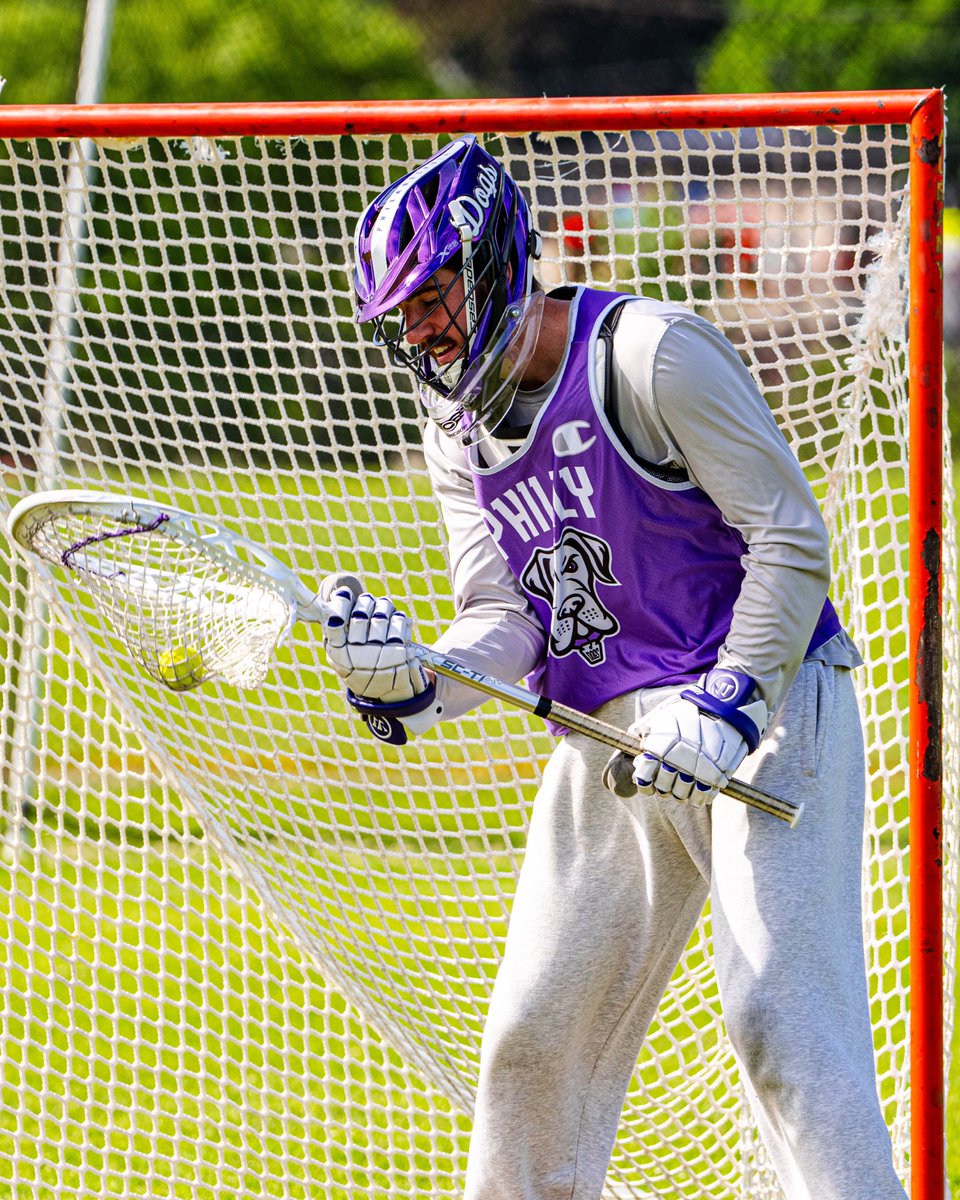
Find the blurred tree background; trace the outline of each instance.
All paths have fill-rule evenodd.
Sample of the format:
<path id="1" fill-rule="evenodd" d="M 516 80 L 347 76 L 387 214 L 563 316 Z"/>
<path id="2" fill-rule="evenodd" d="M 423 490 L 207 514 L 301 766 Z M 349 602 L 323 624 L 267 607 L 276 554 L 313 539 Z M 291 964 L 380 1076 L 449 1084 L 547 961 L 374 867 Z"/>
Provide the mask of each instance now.
<path id="1" fill-rule="evenodd" d="M 271 101 L 428 97 L 440 94 L 421 31 L 386 0 L 174 0 L 114 0 L 111 43 L 102 101 L 111 102 Z M 85 9 L 85 0 L 0 0 L 0 75 L 7 80 L 1 99 L 8 104 L 68 102 L 74 100 Z"/>
<path id="2" fill-rule="evenodd" d="M 945 86 L 953 128 L 960 126 L 960 0 L 768 0 L 565 0 L 321 0 L 113 0 L 113 31 L 102 99 L 108 102 L 324 100 L 448 96 L 675 94 Z M 70 102 L 75 97 L 85 0 L 0 0 L 0 76 L 6 80 L 0 99 L 5 104 Z M 952 212 L 947 220 L 947 324 L 949 341 L 960 345 L 960 218 Z M 960 173 L 955 155 L 947 160 L 947 205 L 960 206 Z"/>
<path id="3" fill-rule="evenodd" d="M 804 0 L 677 0 L 666 6 L 656 0 L 529 0 L 515 5 L 496 0 L 164 0 L 113 0 L 113 33 L 102 100 L 112 102 L 323 100 L 446 96 L 633 95 L 890 88 L 946 86 L 949 117 L 960 123 L 960 1 L 952 0 Z M 10 104 L 70 102 L 74 97 L 86 0 L 0 0 L 0 76 L 7 80 L 0 101 Z M 960 203 L 960 172 L 950 163 L 948 204 Z"/>
<path id="4" fill-rule="evenodd" d="M 888 88 L 945 86 L 953 125 L 960 124 L 960 0 L 794 0 L 673 0 L 526 0 L 516 5 L 497 0 L 268 0 L 113 0 L 113 34 L 102 100 L 112 102 L 323 100 L 446 96 L 635 95 Z M 85 0 L 0 0 L 0 76 L 6 79 L 0 102 L 11 104 L 68 102 L 74 100 Z M 948 160 L 948 205 L 960 205 L 960 169 Z"/>
<path id="5" fill-rule="evenodd" d="M 113 34 L 103 100 L 112 102 L 313 100 L 427 96 L 589 95 L 818 90 L 947 86 L 951 115 L 960 120 L 960 6 L 956 0 L 796 0 L 673 0 L 530 0 L 514 5 L 497 0 L 169 0 L 114 0 Z M 85 0 L 0 0 L 0 76 L 5 77 L 4 103 L 55 103 L 74 99 Z"/>

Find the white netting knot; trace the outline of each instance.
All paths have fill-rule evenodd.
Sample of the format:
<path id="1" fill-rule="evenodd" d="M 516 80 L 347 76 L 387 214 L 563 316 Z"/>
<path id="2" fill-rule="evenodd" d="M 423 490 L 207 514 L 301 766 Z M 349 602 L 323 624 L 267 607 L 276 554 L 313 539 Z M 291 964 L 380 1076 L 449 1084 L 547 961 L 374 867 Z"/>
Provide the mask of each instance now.
<path id="1" fill-rule="evenodd" d="M 884 229 L 872 235 L 866 242 L 866 249 L 873 257 L 866 269 L 867 279 L 861 316 L 851 332 L 852 351 L 845 363 L 846 368 L 858 377 L 867 377 L 876 365 L 880 348 L 884 343 L 904 341 L 908 312 L 906 268 L 907 262 L 907 225 L 905 211 L 896 227 Z"/>

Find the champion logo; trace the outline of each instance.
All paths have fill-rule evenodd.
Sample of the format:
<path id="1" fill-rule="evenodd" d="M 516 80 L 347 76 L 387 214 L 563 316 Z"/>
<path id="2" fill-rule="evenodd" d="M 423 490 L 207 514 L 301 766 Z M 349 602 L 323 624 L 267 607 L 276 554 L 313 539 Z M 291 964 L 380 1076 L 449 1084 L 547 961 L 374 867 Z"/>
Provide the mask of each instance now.
<path id="1" fill-rule="evenodd" d="M 559 457 L 574 456 L 583 453 L 591 447 L 596 440 L 596 435 L 592 435 L 586 440 L 583 435 L 583 431 L 591 428 L 589 422 L 581 420 L 575 420 L 557 427 L 554 431 L 552 437 L 553 452 Z"/>

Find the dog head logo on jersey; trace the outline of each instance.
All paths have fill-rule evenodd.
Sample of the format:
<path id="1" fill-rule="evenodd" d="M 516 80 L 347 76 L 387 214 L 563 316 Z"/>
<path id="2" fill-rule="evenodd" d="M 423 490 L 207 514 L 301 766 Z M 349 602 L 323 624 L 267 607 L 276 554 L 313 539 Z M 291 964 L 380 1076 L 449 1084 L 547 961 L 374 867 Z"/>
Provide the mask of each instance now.
<path id="1" fill-rule="evenodd" d="M 605 661 L 604 639 L 619 633 L 619 622 L 602 604 L 597 594 L 597 585 L 620 586 L 611 569 L 611 550 L 607 542 L 597 536 L 567 527 L 554 547 L 535 549 L 519 581 L 528 593 L 546 601 L 551 607 L 550 651 L 556 658 L 577 652 L 589 666 L 598 666 Z"/>

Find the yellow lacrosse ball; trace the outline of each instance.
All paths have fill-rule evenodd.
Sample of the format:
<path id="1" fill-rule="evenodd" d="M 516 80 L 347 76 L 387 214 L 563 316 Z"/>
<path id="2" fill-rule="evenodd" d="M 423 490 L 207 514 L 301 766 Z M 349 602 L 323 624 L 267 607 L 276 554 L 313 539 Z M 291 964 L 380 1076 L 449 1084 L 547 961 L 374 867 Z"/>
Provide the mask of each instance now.
<path id="1" fill-rule="evenodd" d="M 158 662 L 160 677 L 167 686 L 176 691 L 186 691 L 200 684 L 204 678 L 204 667 L 202 655 L 195 646 L 181 644 L 172 647 L 159 655 Z"/>

